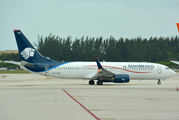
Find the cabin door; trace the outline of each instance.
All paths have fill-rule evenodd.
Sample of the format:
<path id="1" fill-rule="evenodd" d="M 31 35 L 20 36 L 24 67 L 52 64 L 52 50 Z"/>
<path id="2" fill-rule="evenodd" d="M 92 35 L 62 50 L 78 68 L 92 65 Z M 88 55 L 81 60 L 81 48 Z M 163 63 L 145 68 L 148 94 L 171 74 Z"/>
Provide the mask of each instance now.
<path id="1" fill-rule="evenodd" d="M 162 70 L 161 71 L 161 66 L 159 64 L 158 69 L 158 74 L 161 74 Z"/>
<path id="2" fill-rule="evenodd" d="M 47 64 L 45 64 L 44 68 L 45 66 L 45 73 L 48 73 L 49 71 L 49 65 Z"/>

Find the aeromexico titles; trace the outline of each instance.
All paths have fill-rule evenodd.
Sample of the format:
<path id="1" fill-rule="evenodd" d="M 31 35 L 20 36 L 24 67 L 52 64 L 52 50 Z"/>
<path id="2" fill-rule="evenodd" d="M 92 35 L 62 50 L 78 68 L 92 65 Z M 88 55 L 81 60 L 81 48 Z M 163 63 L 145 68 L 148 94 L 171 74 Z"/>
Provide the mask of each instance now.
<path id="1" fill-rule="evenodd" d="M 158 80 L 158 84 L 160 85 L 162 79 L 166 79 L 176 74 L 175 72 L 166 66 L 160 64 L 143 62 L 99 62 L 98 58 L 95 58 L 96 62 L 69 62 L 57 61 L 46 58 L 41 55 L 28 40 L 23 34 L 20 30 L 14 30 L 14 32 L 21 60 L 20 66 L 21 65 L 22 66 L 29 71 L 35 73 L 52 77 L 60 78 L 65 79 L 84 79 L 89 80 L 89 85 L 93 85 L 95 84 L 95 80 L 97 80 L 97 85 L 102 85 L 104 81 L 105 82 L 123 83 L 127 83 L 131 80 L 129 79 L 148 80 Z"/>

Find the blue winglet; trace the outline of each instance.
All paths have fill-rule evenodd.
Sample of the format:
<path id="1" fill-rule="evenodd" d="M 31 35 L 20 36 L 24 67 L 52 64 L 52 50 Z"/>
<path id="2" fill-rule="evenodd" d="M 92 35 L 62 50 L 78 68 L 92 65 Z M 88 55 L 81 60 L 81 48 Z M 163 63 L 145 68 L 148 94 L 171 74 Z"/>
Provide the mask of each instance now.
<path id="1" fill-rule="evenodd" d="M 103 69 L 103 68 L 100 63 L 97 57 L 95 57 L 97 63 L 98 69 Z"/>

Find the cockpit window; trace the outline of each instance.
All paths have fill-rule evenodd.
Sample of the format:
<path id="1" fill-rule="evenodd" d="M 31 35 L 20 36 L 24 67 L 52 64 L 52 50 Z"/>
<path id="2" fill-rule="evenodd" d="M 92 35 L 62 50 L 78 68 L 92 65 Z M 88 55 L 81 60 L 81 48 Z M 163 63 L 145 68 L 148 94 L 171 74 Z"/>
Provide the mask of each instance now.
<path id="1" fill-rule="evenodd" d="M 171 69 L 167 67 L 164 69 L 169 70 Z"/>

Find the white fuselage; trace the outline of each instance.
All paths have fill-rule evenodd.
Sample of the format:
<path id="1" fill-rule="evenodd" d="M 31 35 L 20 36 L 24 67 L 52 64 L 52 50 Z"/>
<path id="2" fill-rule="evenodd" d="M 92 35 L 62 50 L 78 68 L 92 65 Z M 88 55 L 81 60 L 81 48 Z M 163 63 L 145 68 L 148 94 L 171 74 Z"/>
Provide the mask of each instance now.
<path id="1" fill-rule="evenodd" d="M 115 74 L 128 74 L 130 77 L 130 79 L 138 79 L 142 80 L 153 79 L 165 79 L 170 77 L 176 74 L 175 72 L 166 66 L 159 64 L 154 63 L 138 62 L 101 62 L 101 64 L 103 67 L 105 69 Z M 46 75 L 52 77 L 60 78 L 65 79 L 91 79 L 91 77 L 97 73 L 98 69 L 96 63 L 97 62 L 69 62 L 69 63 L 57 66 L 47 71 L 41 72 L 35 72 L 42 75 Z"/>

